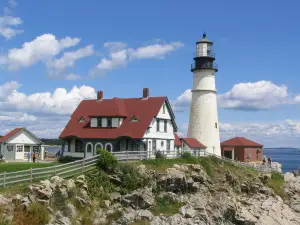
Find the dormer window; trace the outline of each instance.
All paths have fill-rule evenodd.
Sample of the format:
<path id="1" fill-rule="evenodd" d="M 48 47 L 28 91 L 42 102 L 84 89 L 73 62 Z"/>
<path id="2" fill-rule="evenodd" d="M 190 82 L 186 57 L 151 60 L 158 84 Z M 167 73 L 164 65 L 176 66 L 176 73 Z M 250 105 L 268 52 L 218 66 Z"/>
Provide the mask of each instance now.
<path id="1" fill-rule="evenodd" d="M 139 122 L 139 119 L 135 116 L 134 115 L 130 122 Z"/>
<path id="2" fill-rule="evenodd" d="M 85 120 L 83 116 L 79 119 L 79 122 L 82 122 L 80 123 L 85 122 Z"/>
<path id="3" fill-rule="evenodd" d="M 163 114 L 165 114 L 166 108 L 165 104 L 163 104 Z"/>

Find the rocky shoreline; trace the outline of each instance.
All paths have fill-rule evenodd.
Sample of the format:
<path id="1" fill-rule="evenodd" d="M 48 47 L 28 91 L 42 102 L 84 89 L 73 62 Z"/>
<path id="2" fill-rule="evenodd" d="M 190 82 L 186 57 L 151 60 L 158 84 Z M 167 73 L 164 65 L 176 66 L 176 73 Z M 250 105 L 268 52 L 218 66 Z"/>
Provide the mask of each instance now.
<path id="1" fill-rule="evenodd" d="M 31 204 L 36 203 L 43 205 L 48 211 L 50 215 L 48 225 L 99 224 L 140 224 L 163 225 L 183 224 L 214 225 L 230 225 L 234 224 L 243 225 L 300 225 L 300 174 L 286 173 L 284 177 L 286 183 L 284 190 L 288 197 L 284 200 L 278 196 L 267 185 L 270 176 L 264 175 L 254 177 L 249 174 L 245 174 L 246 178 L 242 181 L 229 171 L 225 172 L 218 179 L 212 180 L 198 164 L 176 164 L 162 172 L 149 169 L 144 165 L 140 165 L 136 168 L 140 175 L 150 181 L 146 186 L 129 193 L 122 194 L 119 188 L 108 194 L 108 199 L 96 201 L 90 196 L 88 182 L 84 175 L 78 176 L 75 180 L 71 179 L 65 180 L 56 176 L 48 180 L 41 181 L 40 184 L 30 185 L 28 193 L 24 195 L 8 196 L 0 196 L 1 206 L 5 208 L 4 213 L 9 221 L 14 221 L 13 217 L 16 207 L 26 211 Z M 160 199 L 168 200 L 170 204 L 174 204 L 177 211 L 170 215 L 153 210 Z M 109 174 L 110 181 L 117 187 L 121 184 L 120 173 Z M 99 193 L 105 190 L 100 188 Z"/>

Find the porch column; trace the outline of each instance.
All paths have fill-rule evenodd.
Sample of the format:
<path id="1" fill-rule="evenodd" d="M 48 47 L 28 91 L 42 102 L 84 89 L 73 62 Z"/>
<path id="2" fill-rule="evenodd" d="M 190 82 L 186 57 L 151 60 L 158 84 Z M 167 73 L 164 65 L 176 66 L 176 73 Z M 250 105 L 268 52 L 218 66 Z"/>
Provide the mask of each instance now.
<path id="1" fill-rule="evenodd" d="M 236 159 L 234 157 L 234 148 L 232 151 L 232 160 Z"/>

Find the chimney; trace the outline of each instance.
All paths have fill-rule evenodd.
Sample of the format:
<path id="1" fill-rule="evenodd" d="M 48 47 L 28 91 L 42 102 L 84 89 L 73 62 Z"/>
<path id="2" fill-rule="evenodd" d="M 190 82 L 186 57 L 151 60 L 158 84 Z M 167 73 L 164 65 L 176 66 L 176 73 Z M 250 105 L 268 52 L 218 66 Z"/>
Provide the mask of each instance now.
<path id="1" fill-rule="evenodd" d="M 143 88 L 143 98 L 145 99 L 149 97 L 149 89 L 147 88 Z"/>
<path id="2" fill-rule="evenodd" d="M 103 91 L 98 91 L 97 94 L 97 101 L 101 101 L 103 98 Z"/>

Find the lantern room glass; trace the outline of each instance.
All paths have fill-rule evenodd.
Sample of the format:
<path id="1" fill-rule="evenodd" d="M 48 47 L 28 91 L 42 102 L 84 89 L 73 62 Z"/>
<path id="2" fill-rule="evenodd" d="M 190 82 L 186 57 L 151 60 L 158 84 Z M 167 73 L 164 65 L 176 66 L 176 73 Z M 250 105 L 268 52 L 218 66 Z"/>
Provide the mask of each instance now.
<path id="1" fill-rule="evenodd" d="M 213 57 L 213 48 L 212 43 L 198 43 L 196 46 L 196 57 L 200 57 L 207 56 Z"/>

